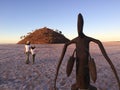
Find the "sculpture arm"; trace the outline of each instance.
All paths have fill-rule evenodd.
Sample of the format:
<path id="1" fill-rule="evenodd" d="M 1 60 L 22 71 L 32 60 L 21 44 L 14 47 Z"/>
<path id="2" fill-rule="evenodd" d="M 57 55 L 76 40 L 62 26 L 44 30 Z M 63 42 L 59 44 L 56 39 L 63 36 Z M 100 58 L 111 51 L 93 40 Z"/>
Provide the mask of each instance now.
<path id="1" fill-rule="evenodd" d="M 59 69 L 63 59 L 67 48 L 67 44 L 65 44 L 60 58 L 59 61 L 56 72 L 55 79 L 56 80 L 58 75 Z"/>
<path id="2" fill-rule="evenodd" d="M 91 40 L 96 43 L 97 43 L 103 55 L 107 61 L 110 65 L 114 73 L 118 83 L 119 87 L 120 90 L 120 81 L 116 70 L 112 62 L 108 56 L 102 44 L 99 40 L 93 39 Z"/>
<path id="3" fill-rule="evenodd" d="M 54 83 L 55 81 L 54 85 L 55 88 L 56 88 L 56 82 L 59 71 L 60 66 L 64 57 L 66 50 L 69 44 L 70 46 L 70 44 L 74 42 L 72 41 L 69 42 L 65 44 L 63 49 L 62 52 L 61 56 L 59 60 L 59 62 L 57 68 L 55 78 L 55 79 Z M 55 90 L 56 90 L 56 89 L 55 89 Z"/>

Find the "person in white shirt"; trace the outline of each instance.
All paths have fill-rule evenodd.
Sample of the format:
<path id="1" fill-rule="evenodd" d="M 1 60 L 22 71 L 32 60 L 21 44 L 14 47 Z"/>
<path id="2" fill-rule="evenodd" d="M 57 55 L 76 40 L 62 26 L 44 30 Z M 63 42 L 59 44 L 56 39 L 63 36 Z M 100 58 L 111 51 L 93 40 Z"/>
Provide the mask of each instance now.
<path id="1" fill-rule="evenodd" d="M 35 47 L 36 48 L 35 46 L 31 46 L 31 51 L 33 63 L 34 65 L 36 53 Z"/>
<path id="2" fill-rule="evenodd" d="M 25 45 L 25 49 L 26 59 L 26 64 L 29 64 L 30 60 L 29 62 L 30 50 L 31 47 L 30 46 L 30 41 L 27 41 Z"/>

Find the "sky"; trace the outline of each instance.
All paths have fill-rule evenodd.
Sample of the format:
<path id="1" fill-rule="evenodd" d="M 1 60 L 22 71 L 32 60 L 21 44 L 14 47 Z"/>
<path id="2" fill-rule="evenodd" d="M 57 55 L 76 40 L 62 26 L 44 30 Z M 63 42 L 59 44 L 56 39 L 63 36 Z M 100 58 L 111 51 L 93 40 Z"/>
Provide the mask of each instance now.
<path id="1" fill-rule="evenodd" d="M 84 20 L 84 26 L 83 31 L 86 35 L 102 41 L 120 41 L 120 0 L 0 0 L 0 43 L 16 43 L 20 40 L 20 36 L 26 35 L 28 32 L 32 32 L 34 30 L 45 27 L 56 30 L 57 29 L 62 32 L 65 36 L 71 40 L 72 39 L 78 36 L 77 29 L 77 17 L 80 12 L 83 16 Z"/>

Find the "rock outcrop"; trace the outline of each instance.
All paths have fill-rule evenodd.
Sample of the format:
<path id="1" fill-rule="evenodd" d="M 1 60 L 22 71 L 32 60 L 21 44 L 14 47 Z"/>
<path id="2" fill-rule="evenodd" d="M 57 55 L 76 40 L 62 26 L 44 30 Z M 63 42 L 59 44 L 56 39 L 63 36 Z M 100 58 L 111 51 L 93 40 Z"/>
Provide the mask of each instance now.
<path id="1" fill-rule="evenodd" d="M 60 43 L 64 43 L 69 41 L 69 39 L 67 39 L 63 34 L 62 35 L 60 31 L 60 33 L 46 27 L 40 29 L 38 29 L 31 33 L 28 33 L 30 34 L 25 37 L 23 38 L 25 39 L 23 39 L 17 43 L 20 44 L 24 44 L 27 42 L 25 41 L 30 41 L 32 45 L 33 44 L 53 44 Z"/>

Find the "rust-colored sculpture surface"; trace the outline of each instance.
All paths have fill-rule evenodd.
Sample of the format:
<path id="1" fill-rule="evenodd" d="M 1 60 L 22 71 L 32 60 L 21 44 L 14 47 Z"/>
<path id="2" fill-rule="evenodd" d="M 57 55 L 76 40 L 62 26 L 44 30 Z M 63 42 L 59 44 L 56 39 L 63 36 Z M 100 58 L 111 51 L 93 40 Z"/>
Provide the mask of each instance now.
<path id="1" fill-rule="evenodd" d="M 67 47 L 71 44 L 75 44 L 76 46 L 76 83 L 71 86 L 71 90 L 89 90 L 87 89 L 92 90 L 97 90 L 97 88 L 91 85 L 90 84 L 90 77 L 88 64 L 89 56 L 90 56 L 89 51 L 89 44 L 91 41 L 97 44 L 98 44 L 99 47 L 103 55 L 107 61 L 110 65 L 114 73 L 118 83 L 120 89 L 120 83 L 119 78 L 117 74 L 116 69 L 115 69 L 113 64 L 107 54 L 101 42 L 100 41 L 90 37 L 86 36 L 83 32 L 83 25 L 84 23 L 83 18 L 81 14 L 79 14 L 78 17 L 78 21 L 77 25 L 78 31 L 78 37 L 77 37 L 65 44 L 60 58 L 57 68 L 55 79 L 55 90 L 56 90 L 56 80 L 58 75 L 59 69 L 65 54 Z"/>

